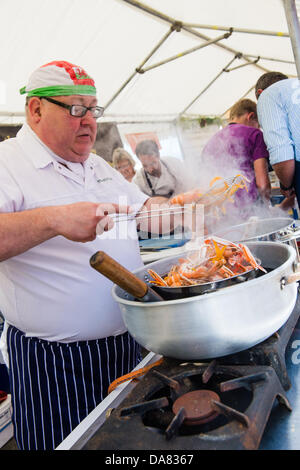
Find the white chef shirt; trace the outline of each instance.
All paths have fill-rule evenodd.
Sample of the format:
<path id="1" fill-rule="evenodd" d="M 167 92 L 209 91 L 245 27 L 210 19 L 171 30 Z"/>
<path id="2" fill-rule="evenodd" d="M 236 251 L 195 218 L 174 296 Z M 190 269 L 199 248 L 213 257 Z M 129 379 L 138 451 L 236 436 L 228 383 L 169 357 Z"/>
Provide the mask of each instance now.
<path id="1" fill-rule="evenodd" d="M 73 242 L 61 236 L 54 237 L 23 253 L 0 263 L 0 310 L 8 323 L 23 331 L 29 336 L 34 336 L 51 341 L 65 342 L 96 339 L 120 334 L 126 331 L 118 305 L 111 296 L 112 283 L 89 265 L 90 256 L 101 249 L 130 270 L 138 269 L 143 264 L 140 256 L 135 221 L 118 224 L 110 231 L 96 237 L 94 241 L 85 243 Z M 29 126 L 25 124 L 15 137 L 0 143 L 0 213 L 15 212 L 47 206 L 52 206 L 84 201 L 99 202 L 110 202 L 119 204 L 134 205 L 137 210 L 144 204 L 147 198 L 134 184 L 128 182 L 102 158 L 92 153 L 84 163 L 71 163 L 72 171 L 61 164 L 62 160 L 43 144 Z"/>

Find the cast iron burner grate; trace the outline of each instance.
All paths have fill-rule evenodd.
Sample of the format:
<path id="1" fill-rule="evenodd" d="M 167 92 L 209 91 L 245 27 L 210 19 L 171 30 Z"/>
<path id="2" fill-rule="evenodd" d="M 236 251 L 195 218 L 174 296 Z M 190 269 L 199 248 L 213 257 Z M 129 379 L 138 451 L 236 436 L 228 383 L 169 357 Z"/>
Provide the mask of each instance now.
<path id="1" fill-rule="evenodd" d="M 114 410 L 106 421 L 86 445 L 83 449 L 122 450 L 160 450 L 183 449 L 187 450 L 206 449 L 257 449 L 273 405 L 276 399 L 289 410 L 291 409 L 283 388 L 273 368 L 265 366 L 236 366 L 218 365 L 214 361 L 210 364 L 182 363 L 166 358 L 163 363 L 147 373 L 119 407 Z"/>

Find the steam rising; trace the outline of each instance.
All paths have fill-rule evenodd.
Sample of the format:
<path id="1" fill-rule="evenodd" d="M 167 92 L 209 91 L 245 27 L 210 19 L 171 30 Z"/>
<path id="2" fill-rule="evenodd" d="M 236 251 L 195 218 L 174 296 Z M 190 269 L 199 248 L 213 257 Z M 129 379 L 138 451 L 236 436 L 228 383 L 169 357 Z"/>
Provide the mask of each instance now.
<path id="1" fill-rule="evenodd" d="M 229 138 L 227 139 L 222 137 L 213 142 L 213 151 L 214 157 L 209 151 L 209 144 L 204 150 L 202 155 L 199 159 L 197 166 L 197 182 L 199 188 L 208 189 L 209 183 L 214 177 L 219 176 L 227 179 L 239 174 L 242 174 L 252 181 L 248 186 L 248 194 L 245 189 L 239 189 L 233 197 L 235 203 L 227 202 L 224 204 L 225 214 L 223 214 L 219 210 L 217 215 L 212 211 L 206 212 L 205 217 L 205 224 L 207 233 L 212 234 L 224 228 L 244 223 L 249 220 L 275 218 L 289 217 L 288 213 L 277 206 L 272 207 L 270 201 L 255 198 L 256 188 L 254 172 L 246 161 L 248 158 L 245 154 L 244 143 L 242 146 L 242 140 Z M 232 154 L 236 155 L 233 158 Z"/>

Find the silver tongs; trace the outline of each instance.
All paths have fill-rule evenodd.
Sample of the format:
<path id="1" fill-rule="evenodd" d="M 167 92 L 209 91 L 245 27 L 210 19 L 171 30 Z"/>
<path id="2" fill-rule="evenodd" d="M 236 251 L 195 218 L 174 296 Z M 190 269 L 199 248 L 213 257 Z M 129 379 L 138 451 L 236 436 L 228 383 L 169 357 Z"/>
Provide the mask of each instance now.
<path id="1" fill-rule="evenodd" d="M 110 218 L 111 217 L 115 223 L 132 221 L 134 220 L 139 221 L 145 219 L 157 218 L 159 217 L 166 216 L 181 215 L 187 212 L 189 212 L 192 214 L 196 212 L 196 204 L 192 204 L 186 205 L 181 207 L 177 206 L 166 208 L 156 209 L 138 212 L 136 215 L 130 214 L 122 214 L 124 213 L 116 214 L 110 214 Z"/>
<path id="2" fill-rule="evenodd" d="M 216 182 L 193 203 L 185 204 L 184 206 L 174 205 L 167 208 L 155 209 L 144 211 L 139 212 L 135 215 L 131 214 L 110 214 L 110 216 L 115 223 L 137 220 L 136 221 L 158 217 L 164 216 L 179 215 L 184 213 L 189 212 L 195 215 L 197 210 L 197 206 L 209 206 L 215 203 L 216 200 L 223 198 L 230 191 L 232 187 L 240 178 L 245 178 L 240 175 L 238 175 L 228 178 L 221 178 L 221 180 Z M 222 191 L 218 194 L 214 194 L 214 192 L 218 186 L 223 187 L 225 182 L 228 186 Z M 202 203 L 201 200 L 209 197 L 211 198 L 211 202 Z"/>

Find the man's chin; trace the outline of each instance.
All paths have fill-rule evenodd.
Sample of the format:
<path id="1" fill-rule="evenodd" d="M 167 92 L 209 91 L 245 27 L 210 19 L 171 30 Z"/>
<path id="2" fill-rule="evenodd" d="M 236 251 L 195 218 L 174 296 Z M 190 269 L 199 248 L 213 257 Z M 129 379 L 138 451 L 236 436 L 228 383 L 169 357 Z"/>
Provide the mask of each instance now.
<path id="1" fill-rule="evenodd" d="M 88 159 L 89 156 L 91 152 L 92 148 L 88 148 L 90 149 L 75 149 L 70 153 L 69 158 L 66 158 L 68 161 L 81 163 Z"/>

